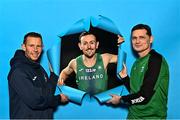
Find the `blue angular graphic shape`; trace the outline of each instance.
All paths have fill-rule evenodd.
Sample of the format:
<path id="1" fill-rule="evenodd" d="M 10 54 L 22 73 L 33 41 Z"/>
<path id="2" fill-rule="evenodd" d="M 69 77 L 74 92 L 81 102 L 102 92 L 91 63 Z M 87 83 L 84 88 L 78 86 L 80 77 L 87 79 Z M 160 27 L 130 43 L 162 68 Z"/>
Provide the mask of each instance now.
<path id="1" fill-rule="evenodd" d="M 113 22 L 113 21 L 106 17 L 100 15 L 96 17 L 91 17 L 91 23 L 93 27 L 96 27 L 101 29 L 112 33 L 121 35 L 121 34 L 116 26 Z"/>
<path id="2" fill-rule="evenodd" d="M 62 85 L 64 86 L 58 86 L 60 91 L 64 94 L 68 96 L 68 99 L 75 103 L 80 104 L 81 105 L 83 97 L 85 96 L 86 92 L 76 89 L 73 88 L 68 86 Z"/>
<path id="3" fill-rule="evenodd" d="M 84 31 L 89 31 L 90 27 L 90 18 L 88 17 L 89 18 L 81 19 L 73 24 L 71 28 L 66 31 L 61 33 L 62 34 L 59 34 L 60 37 L 69 35 L 83 32 Z"/>
<path id="4" fill-rule="evenodd" d="M 119 86 L 114 88 L 101 93 L 94 95 L 95 99 L 96 97 L 97 99 L 101 104 L 104 103 L 112 98 L 110 95 L 111 94 L 121 95 L 123 91 L 124 86 Z"/>
<path id="5" fill-rule="evenodd" d="M 59 74 L 60 70 L 59 72 L 60 68 L 59 70 L 60 63 L 60 59 L 61 51 L 60 53 L 61 48 L 60 50 L 61 43 L 61 39 L 59 42 L 58 40 L 58 43 L 53 46 L 49 49 L 47 51 L 47 55 L 49 62 L 51 65 L 53 70 L 56 75 L 60 75 Z"/>
<path id="6" fill-rule="evenodd" d="M 117 71 L 117 76 L 119 79 L 120 80 L 121 80 L 121 76 L 120 78 L 119 73 L 123 68 L 123 62 L 125 64 L 126 63 L 127 53 L 121 49 L 121 46 L 119 46 L 118 49 L 118 57 L 117 68 L 116 73 Z"/>
<path id="7" fill-rule="evenodd" d="M 67 31 L 66 32 L 62 32 L 59 36 L 61 37 L 78 33 L 80 33 L 84 31 L 88 31 L 90 30 L 90 26 L 98 28 L 112 33 L 121 35 L 119 31 L 115 25 L 111 20 L 106 17 L 100 15 L 96 17 L 90 17 L 83 19 L 80 20 L 74 23 L 72 27 Z M 60 66 L 60 59 L 61 51 L 60 53 L 61 42 L 61 38 L 60 39 L 60 43 L 58 44 L 57 44 L 50 49 L 49 49 L 47 53 L 49 61 L 52 65 L 52 67 L 55 73 L 58 74 L 59 74 Z M 118 59 L 117 76 L 120 78 L 118 74 L 122 68 L 122 63 L 126 61 L 126 53 L 122 50 L 121 49 L 120 45 L 118 48 Z M 112 96 L 107 96 L 107 90 L 106 93 L 100 93 L 102 94 L 95 97 L 98 98 L 99 101 L 104 102 L 108 100 Z M 122 87 L 118 87 L 120 88 L 115 88 L 111 90 L 116 90 L 118 89 L 120 93 L 123 91 Z M 79 103 L 83 100 L 77 99 L 79 100 L 73 100 L 78 103 Z M 69 88 L 65 90 L 69 91 L 70 87 L 72 89 L 70 86 Z M 109 93 L 113 91 L 109 90 L 108 90 Z M 70 92 L 70 94 L 74 94 L 75 95 L 74 93 Z M 103 98 L 103 94 L 105 95 Z M 75 94 L 77 92 L 76 90 Z M 64 88 L 66 88 L 65 86 Z M 78 91 L 80 91 L 79 89 Z"/>
<path id="8" fill-rule="evenodd" d="M 107 94 L 110 94 L 127 95 L 127 90 L 123 87 L 125 86 L 120 86 L 106 91 L 98 94 L 94 96 L 93 97 L 80 90 L 71 87 L 65 86 L 61 86 L 61 89 L 58 85 L 56 88 L 56 93 L 54 94 L 58 94 L 62 93 L 68 96 L 70 101 L 72 101 L 60 108 L 55 114 L 55 118 L 64 119 L 71 119 L 69 118 L 76 119 L 98 119 L 96 118 L 103 119 L 123 118 L 125 119 L 127 115 L 127 109 L 122 108 L 120 107 L 116 108 L 108 106 L 101 103 L 104 103 L 111 98 L 111 96 Z M 109 19 L 105 17 L 101 16 L 96 16 L 98 17 L 90 17 L 83 19 L 80 20 L 73 24 L 73 26 L 65 32 L 63 32 L 59 35 L 60 39 L 59 43 L 55 45 L 50 49 L 49 49 L 47 53 L 49 61 L 51 64 L 53 69 L 56 74 L 59 74 L 60 66 L 60 57 L 62 54 L 61 48 L 63 43 L 62 40 L 64 36 L 74 35 L 76 36 L 80 33 L 86 31 L 90 31 L 91 27 L 109 32 L 115 34 L 113 35 L 119 34 L 121 35 L 119 31 L 112 21 Z M 117 71 L 121 70 L 123 61 L 125 61 L 126 57 L 126 53 L 122 50 L 120 46 L 118 48 L 118 64 Z M 71 114 L 73 110 L 75 113 Z M 76 103 L 78 104 L 73 104 Z"/>

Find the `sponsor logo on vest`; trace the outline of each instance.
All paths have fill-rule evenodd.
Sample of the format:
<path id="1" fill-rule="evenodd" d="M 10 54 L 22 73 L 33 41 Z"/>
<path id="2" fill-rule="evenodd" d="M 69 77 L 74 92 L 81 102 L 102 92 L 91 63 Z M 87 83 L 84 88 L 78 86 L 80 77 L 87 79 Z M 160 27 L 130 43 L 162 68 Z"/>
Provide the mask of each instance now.
<path id="1" fill-rule="evenodd" d="M 102 69 L 102 67 L 100 66 L 98 66 L 98 69 Z"/>
<path id="2" fill-rule="evenodd" d="M 145 98 L 141 96 L 139 98 L 131 100 L 131 102 L 132 104 L 139 103 L 143 101 L 144 101 Z"/>
<path id="3" fill-rule="evenodd" d="M 94 68 L 88 68 L 90 69 L 86 69 L 84 70 L 88 73 L 96 72 L 96 69 Z"/>
<path id="4" fill-rule="evenodd" d="M 80 70 L 79 68 L 79 72 L 83 71 L 82 67 Z"/>
<path id="5" fill-rule="evenodd" d="M 91 80 L 100 79 L 98 78 L 102 79 L 104 77 L 103 74 L 95 74 L 97 75 L 87 76 L 81 76 L 80 75 L 79 80 Z"/>

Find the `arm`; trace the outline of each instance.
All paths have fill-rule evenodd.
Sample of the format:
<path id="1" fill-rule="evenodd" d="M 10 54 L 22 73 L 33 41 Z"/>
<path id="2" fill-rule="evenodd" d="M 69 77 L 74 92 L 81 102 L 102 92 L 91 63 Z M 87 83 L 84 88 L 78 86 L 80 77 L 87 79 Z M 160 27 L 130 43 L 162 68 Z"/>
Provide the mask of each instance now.
<path id="1" fill-rule="evenodd" d="M 128 75 L 127 74 L 127 68 L 125 64 L 123 62 L 123 67 L 119 74 L 119 75 L 121 78 L 121 80 L 126 87 L 129 92 L 130 92 L 130 79 Z"/>
<path id="2" fill-rule="evenodd" d="M 119 76 L 123 79 L 120 79 L 124 82 L 123 83 L 126 87 L 129 92 L 130 92 L 130 80 L 128 75 L 127 74 L 127 68 L 125 64 L 123 62 L 123 69 L 120 71 Z M 113 98 L 109 100 L 105 103 L 109 103 L 108 104 L 110 103 L 116 105 L 120 103 L 121 101 L 122 96 L 120 96 L 115 94 L 111 94 L 109 95 Z"/>
<path id="3" fill-rule="evenodd" d="M 117 55 L 110 54 L 110 56 L 109 54 L 110 59 L 109 63 L 117 63 Z M 120 35 L 116 36 L 118 37 L 117 42 L 118 46 L 119 46 L 124 42 L 124 38 Z"/>
<path id="4" fill-rule="evenodd" d="M 150 100 L 155 92 L 154 87 L 159 76 L 160 70 L 161 68 L 162 56 L 156 53 L 151 52 L 150 55 L 151 53 L 150 59 L 149 57 L 148 69 L 145 74 L 142 86 L 141 86 L 139 91 L 136 93 L 125 96 L 122 96 L 122 101 L 126 103 L 131 105 L 138 104 L 147 104 Z"/>
<path id="5" fill-rule="evenodd" d="M 104 64 L 105 69 L 109 63 L 117 63 L 117 55 L 107 53 L 105 53 L 103 54 L 102 55 L 103 62 Z"/>
<path id="6" fill-rule="evenodd" d="M 140 89 L 137 93 L 131 94 L 130 94 L 126 96 L 111 95 L 112 97 L 113 98 L 106 103 L 119 104 L 121 102 L 130 105 L 142 104 L 147 104 L 150 100 L 155 92 L 154 87 L 158 78 L 160 72 L 162 59 L 162 55 L 161 57 L 159 54 L 151 52 L 150 54 L 152 54 L 149 59 L 148 68 L 144 77 L 143 83 Z M 127 77 L 126 77 L 122 79 L 127 79 Z"/>
<path id="7" fill-rule="evenodd" d="M 53 72 L 50 72 L 50 76 L 48 80 L 48 85 L 52 92 L 53 95 L 55 93 L 56 85 L 57 87 L 57 82 L 59 77 Z"/>
<path id="8" fill-rule="evenodd" d="M 28 73 L 23 70 L 25 69 L 17 69 L 13 71 L 9 80 L 9 84 L 12 89 L 16 92 L 18 96 L 21 96 L 22 101 L 28 106 L 33 109 L 44 109 L 50 107 L 55 107 L 60 104 L 61 97 L 60 96 L 60 95 L 55 96 L 52 94 L 45 95 L 43 91 L 46 91 L 47 88 L 43 88 L 34 86 L 34 84 L 30 77 L 29 77 Z"/>
<path id="9" fill-rule="evenodd" d="M 54 72 L 52 68 L 52 64 L 51 66 L 50 62 L 48 62 L 50 73 L 50 78 L 48 80 L 48 86 L 50 90 L 51 93 L 49 94 L 54 94 L 56 89 L 58 78 L 58 77 Z M 66 95 L 62 94 L 60 94 L 60 99 L 61 103 L 66 103 L 68 101 L 68 97 Z M 45 73 L 45 70 L 44 71 Z"/>
<path id="10" fill-rule="evenodd" d="M 126 88 L 127 88 L 128 92 L 130 92 L 130 80 L 129 76 L 125 76 L 127 77 L 121 79 Z"/>
<path id="11" fill-rule="evenodd" d="M 52 94 L 56 93 L 55 92 L 55 91 L 57 85 L 58 77 L 54 72 L 51 72 L 50 75 L 50 80 L 49 81 L 51 82 L 49 82 L 51 86 Z M 68 97 L 66 95 L 62 94 L 60 94 L 60 101 L 61 103 L 65 103 L 68 102 Z"/>
<path id="12" fill-rule="evenodd" d="M 68 66 L 61 71 L 58 82 L 58 85 L 63 85 L 65 80 L 68 78 L 71 73 L 76 72 L 75 67 L 76 69 L 76 59 L 72 59 L 69 63 Z"/>
<path id="13" fill-rule="evenodd" d="M 117 63 L 117 55 L 106 53 L 104 54 L 102 54 L 103 59 L 104 63 L 105 61 L 104 66 L 107 66 L 109 63 Z M 117 38 L 118 36 L 117 42 L 118 46 L 122 44 L 124 42 L 124 38 L 122 36 L 118 35 Z M 105 67 L 105 68 L 106 68 L 107 67 Z"/>
<path id="14" fill-rule="evenodd" d="M 48 77 L 47 82 L 47 86 L 49 90 L 47 90 L 51 93 L 49 94 L 54 94 L 55 92 L 55 90 L 57 85 L 58 77 L 54 72 L 50 63 L 48 62 L 50 72 L 50 76 L 49 78 L 46 72 L 43 67 L 41 67 L 42 71 L 46 77 L 47 79 Z"/>

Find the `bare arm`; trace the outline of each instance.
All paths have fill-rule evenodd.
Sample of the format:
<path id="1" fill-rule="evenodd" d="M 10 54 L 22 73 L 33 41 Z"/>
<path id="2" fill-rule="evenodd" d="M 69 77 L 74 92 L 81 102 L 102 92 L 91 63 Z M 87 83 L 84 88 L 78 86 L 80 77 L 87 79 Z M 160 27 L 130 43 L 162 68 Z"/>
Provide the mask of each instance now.
<path id="1" fill-rule="evenodd" d="M 102 56 L 104 64 L 104 68 L 106 69 L 108 64 L 111 63 L 117 63 L 118 58 L 117 55 L 113 54 L 106 53 L 102 54 Z M 117 38 L 118 36 L 117 42 L 118 46 L 122 44 L 124 42 L 124 38 L 122 36 L 118 35 Z"/>
<path id="2" fill-rule="evenodd" d="M 107 69 L 108 64 L 111 63 L 117 63 L 117 55 L 106 53 L 105 53 L 101 55 L 103 60 L 104 65 L 104 69 Z"/>
<path id="3" fill-rule="evenodd" d="M 110 54 L 108 55 L 109 59 L 109 63 L 117 63 L 117 58 L 118 60 L 117 55 L 111 54 Z M 117 42 L 118 46 L 122 44 L 124 42 L 124 38 L 122 36 L 118 35 L 118 37 Z"/>
<path id="4" fill-rule="evenodd" d="M 63 85 L 65 80 L 68 78 L 71 73 L 76 72 L 76 68 L 75 70 L 76 66 L 76 59 L 72 59 L 69 63 L 68 66 L 61 71 L 58 81 L 58 85 Z"/>

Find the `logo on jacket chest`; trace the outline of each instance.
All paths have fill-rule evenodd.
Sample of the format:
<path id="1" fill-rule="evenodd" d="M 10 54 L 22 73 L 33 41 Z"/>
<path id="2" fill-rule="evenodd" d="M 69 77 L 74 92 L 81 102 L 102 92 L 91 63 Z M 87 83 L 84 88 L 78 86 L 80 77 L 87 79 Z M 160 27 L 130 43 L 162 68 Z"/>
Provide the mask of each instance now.
<path id="1" fill-rule="evenodd" d="M 139 66 L 139 67 L 138 69 L 136 65 L 133 69 L 135 71 L 139 70 L 137 71 L 142 72 L 144 72 L 145 68 L 144 66 Z"/>
<path id="2" fill-rule="evenodd" d="M 37 80 L 37 76 L 35 76 L 31 79 L 34 81 Z M 44 79 L 47 83 L 47 78 L 44 74 Z"/>
<path id="3" fill-rule="evenodd" d="M 44 78 L 47 83 L 47 78 L 44 74 Z"/>
<path id="4" fill-rule="evenodd" d="M 32 80 L 35 81 L 37 78 L 37 76 L 34 76 Z"/>

